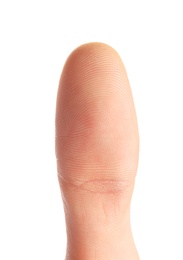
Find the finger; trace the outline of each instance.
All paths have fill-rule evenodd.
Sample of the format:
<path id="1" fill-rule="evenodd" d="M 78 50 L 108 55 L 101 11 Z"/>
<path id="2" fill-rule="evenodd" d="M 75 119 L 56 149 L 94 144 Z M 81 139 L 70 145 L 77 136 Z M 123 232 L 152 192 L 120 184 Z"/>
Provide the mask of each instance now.
<path id="1" fill-rule="evenodd" d="M 134 244 L 130 226 L 130 202 L 133 190 L 138 160 L 138 130 L 135 110 L 130 86 L 124 66 L 117 52 L 106 44 L 96 43 L 89 43 L 81 46 L 72 52 L 66 62 L 61 75 L 57 98 L 56 117 L 56 149 L 58 176 L 61 189 L 65 212 L 67 229 L 67 260 L 76 259 L 139 259 Z"/>

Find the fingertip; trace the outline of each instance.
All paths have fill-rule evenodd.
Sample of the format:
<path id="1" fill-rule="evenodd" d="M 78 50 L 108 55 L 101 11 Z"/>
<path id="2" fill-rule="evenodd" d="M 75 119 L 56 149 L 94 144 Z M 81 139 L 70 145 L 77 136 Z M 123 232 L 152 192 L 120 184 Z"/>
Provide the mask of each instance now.
<path id="1" fill-rule="evenodd" d="M 61 78 L 66 74 L 64 73 L 69 72 L 69 68 L 77 64 L 77 66 L 81 66 L 82 68 L 82 63 L 84 63 L 85 67 L 86 67 L 92 63 L 98 63 L 102 65 L 102 62 L 106 63 L 109 62 L 115 62 L 121 65 L 122 70 L 125 71 L 125 68 L 122 60 L 120 56 L 116 50 L 111 46 L 105 43 L 101 42 L 90 42 L 81 45 L 76 48 L 71 52 L 66 61 L 63 69 Z"/>
<path id="2" fill-rule="evenodd" d="M 67 159 L 68 168 L 73 164 L 79 164 L 78 171 L 87 166 L 90 159 L 95 161 L 102 162 L 102 164 L 120 165 L 123 158 L 127 158 L 123 166 L 129 168 L 129 161 L 132 157 L 136 158 L 138 143 L 138 134 L 136 118 L 132 95 L 127 75 L 121 59 L 118 53 L 110 46 L 106 44 L 97 42 L 93 42 L 84 44 L 76 48 L 69 56 L 64 66 L 61 76 L 57 98 L 56 121 L 56 141 L 57 157 L 65 162 L 61 166 L 66 165 L 66 156 L 72 159 L 72 163 Z M 134 158 L 132 166 L 137 164 Z M 130 154 L 129 158 L 126 154 Z M 75 156 L 80 153 L 80 156 Z M 67 169 L 67 175 L 69 170 Z"/>

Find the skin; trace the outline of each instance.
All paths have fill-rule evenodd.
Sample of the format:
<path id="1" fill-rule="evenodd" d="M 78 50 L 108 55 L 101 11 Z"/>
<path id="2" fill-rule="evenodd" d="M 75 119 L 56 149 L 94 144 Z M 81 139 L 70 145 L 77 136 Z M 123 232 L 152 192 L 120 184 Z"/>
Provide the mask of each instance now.
<path id="1" fill-rule="evenodd" d="M 57 97 L 56 110 L 56 152 L 58 176 L 64 206 L 67 234 L 67 241 L 66 260 L 138 260 L 139 258 L 133 239 L 130 222 L 130 204 L 133 191 L 138 162 L 139 144 L 138 128 L 135 109 L 131 90 L 125 68 L 119 54 L 111 47 L 102 43 L 88 43 L 79 47 L 72 52 L 66 61 L 60 79 Z"/>

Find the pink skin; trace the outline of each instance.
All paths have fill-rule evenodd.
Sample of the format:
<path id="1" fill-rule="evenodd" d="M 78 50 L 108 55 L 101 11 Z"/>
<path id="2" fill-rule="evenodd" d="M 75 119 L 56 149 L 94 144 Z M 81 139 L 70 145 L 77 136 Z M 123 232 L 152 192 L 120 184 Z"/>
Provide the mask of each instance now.
<path id="1" fill-rule="evenodd" d="M 124 65 L 116 51 L 106 44 L 98 43 L 89 43 L 81 46 L 72 52 L 66 62 L 61 75 L 57 98 L 56 117 L 56 149 L 58 176 L 64 205 L 68 238 L 67 245 L 66 260 L 119 260 L 135 260 L 139 259 L 134 243 L 130 225 L 130 203 L 134 185 L 138 162 L 139 139 L 136 115 L 132 95 Z"/>

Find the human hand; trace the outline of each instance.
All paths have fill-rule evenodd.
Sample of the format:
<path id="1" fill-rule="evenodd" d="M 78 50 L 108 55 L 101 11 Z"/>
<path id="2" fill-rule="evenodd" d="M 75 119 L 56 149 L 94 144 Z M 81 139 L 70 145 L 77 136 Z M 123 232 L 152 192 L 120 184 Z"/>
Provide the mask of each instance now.
<path id="1" fill-rule="evenodd" d="M 79 47 L 71 53 L 66 62 L 61 75 L 57 98 L 56 115 L 56 151 L 58 175 L 64 206 L 67 231 L 67 245 L 66 260 L 138 260 L 139 258 L 133 239 L 130 222 L 130 203 L 133 191 L 138 162 L 138 156 L 139 142 L 137 120 L 130 86 L 124 66 L 117 52 L 108 45 L 100 43 L 89 43 Z"/>

